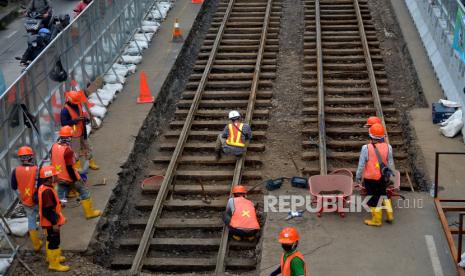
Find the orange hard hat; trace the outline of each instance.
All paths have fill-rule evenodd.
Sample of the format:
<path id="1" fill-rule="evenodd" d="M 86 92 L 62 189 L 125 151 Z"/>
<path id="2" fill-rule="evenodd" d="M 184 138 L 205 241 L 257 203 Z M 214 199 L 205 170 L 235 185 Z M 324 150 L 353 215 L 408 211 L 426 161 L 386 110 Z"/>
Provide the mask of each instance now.
<path id="1" fill-rule="evenodd" d="M 365 127 L 370 127 L 375 124 L 378 123 L 378 124 L 382 124 L 382 122 L 380 118 L 376 116 L 370 116 L 367 120 L 366 125 L 365 123 Z"/>
<path id="2" fill-rule="evenodd" d="M 286 227 L 280 232 L 279 237 L 279 242 L 282 244 L 292 244 L 298 241 L 300 238 L 298 231 L 295 228 L 291 227 Z"/>
<path id="3" fill-rule="evenodd" d="M 82 100 L 81 93 L 77 91 L 70 91 L 66 93 L 67 97 L 67 101 L 68 101 L 74 104 L 78 104 L 82 102 Z"/>
<path id="4" fill-rule="evenodd" d="M 23 146 L 18 149 L 18 156 L 21 156 L 34 155 L 34 153 L 31 147 L 27 146 Z"/>
<path id="5" fill-rule="evenodd" d="M 44 179 L 47 178 L 54 176 L 57 176 L 58 174 L 55 167 L 50 165 L 46 165 L 48 166 L 43 166 L 40 171 L 40 178 Z"/>
<path id="6" fill-rule="evenodd" d="M 73 132 L 74 132 L 72 127 L 68 126 L 64 126 L 60 129 L 59 134 L 59 136 L 62 137 L 71 137 L 73 136 Z"/>
<path id="7" fill-rule="evenodd" d="M 237 185 L 233 187 L 232 192 L 233 194 L 240 193 L 245 193 L 243 194 L 247 193 L 247 190 L 245 186 L 239 185 Z"/>
<path id="8" fill-rule="evenodd" d="M 369 128 L 369 133 L 370 137 L 375 138 L 381 138 L 385 136 L 385 130 L 382 124 L 377 123 L 373 125 Z"/>

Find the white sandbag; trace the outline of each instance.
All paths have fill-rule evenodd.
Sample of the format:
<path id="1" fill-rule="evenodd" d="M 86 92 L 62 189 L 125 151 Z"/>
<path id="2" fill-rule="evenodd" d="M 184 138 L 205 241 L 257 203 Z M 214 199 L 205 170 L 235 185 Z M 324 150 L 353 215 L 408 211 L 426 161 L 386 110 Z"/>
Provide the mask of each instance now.
<path id="1" fill-rule="evenodd" d="M 102 120 L 100 118 L 96 117 L 94 117 L 95 128 L 97 128 L 97 129 L 101 127 L 102 124 Z"/>
<path id="2" fill-rule="evenodd" d="M 116 91 L 116 93 L 121 92 L 123 89 L 123 85 L 121 84 L 105 84 L 101 89 L 113 91 Z"/>
<path id="3" fill-rule="evenodd" d="M 130 41 L 129 44 L 129 48 L 134 48 L 147 49 L 149 46 L 147 41 Z"/>
<path id="4" fill-rule="evenodd" d="M 90 135 L 92 131 L 92 127 L 90 123 L 88 123 L 87 125 L 86 123 L 86 128 L 87 136 L 91 136 Z"/>
<path id="5" fill-rule="evenodd" d="M 126 82 L 126 78 L 123 76 L 117 76 L 114 74 L 105 74 L 103 78 L 105 83 L 119 83 L 124 84 Z"/>
<path id="6" fill-rule="evenodd" d="M 142 32 L 140 31 L 147 33 L 156 33 L 159 27 L 160 26 L 142 26 L 142 28 L 139 28 L 139 32 Z"/>
<path id="7" fill-rule="evenodd" d="M 13 261 L 13 258 L 1 258 L 0 261 L 0 275 L 4 275 L 7 271 Z"/>
<path id="8" fill-rule="evenodd" d="M 142 22 L 142 26 L 158 26 L 159 24 L 160 23 L 153 21 L 145 20 L 143 21 Z"/>
<path id="9" fill-rule="evenodd" d="M 443 135 L 447 137 L 455 137 L 461 130 L 464 125 L 462 118 L 462 113 L 461 109 L 458 109 L 452 116 L 448 118 L 445 122 L 441 123 L 442 127 L 440 127 L 440 130 Z"/>
<path id="10" fill-rule="evenodd" d="M 115 63 L 112 67 L 117 73 L 119 75 L 127 76 L 127 75 L 135 73 L 136 69 L 137 66 L 132 64 L 122 64 Z"/>
<path id="11" fill-rule="evenodd" d="M 440 99 L 439 102 L 443 105 L 447 107 L 450 107 L 457 108 L 462 106 L 460 104 L 456 102 L 443 99 Z"/>
<path id="12" fill-rule="evenodd" d="M 25 236 L 28 232 L 28 218 L 26 217 L 19 217 L 21 218 L 8 219 L 6 220 L 8 225 L 11 230 L 13 235 L 23 237 L 21 236 Z M 4 228 L 6 229 L 2 221 L 1 223 Z"/>
<path id="13" fill-rule="evenodd" d="M 125 64 L 137 64 L 141 63 L 142 59 L 142 56 L 138 55 L 140 56 L 123 55 L 120 60 L 120 63 Z"/>
<path id="14" fill-rule="evenodd" d="M 134 40 L 139 41 L 151 41 L 153 37 L 154 33 L 136 33 L 134 36 Z"/>
<path id="15" fill-rule="evenodd" d="M 99 97 L 103 99 L 112 101 L 116 96 L 116 92 L 115 90 L 99 89 L 97 91 Z"/>
<path id="16" fill-rule="evenodd" d="M 101 106 L 103 107 L 107 107 L 111 102 L 111 100 L 107 99 L 100 98 L 100 99 L 95 95 L 92 96 L 94 97 L 89 97 L 89 102 L 95 105 Z"/>
<path id="17" fill-rule="evenodd" d="M 142 49 L 141 49 L 134 47 L 128 47 L 124 50 L 123 55 L 136 56 L 141 54 Z"/>
<path id="18" fill-rule="evenodd" d="M 98 117 L 102 119 L 105 117 L 107 110 L 105 107 L 101 107 L 101 106 L 96 105 L 90 108 L 91 115 Z"/>

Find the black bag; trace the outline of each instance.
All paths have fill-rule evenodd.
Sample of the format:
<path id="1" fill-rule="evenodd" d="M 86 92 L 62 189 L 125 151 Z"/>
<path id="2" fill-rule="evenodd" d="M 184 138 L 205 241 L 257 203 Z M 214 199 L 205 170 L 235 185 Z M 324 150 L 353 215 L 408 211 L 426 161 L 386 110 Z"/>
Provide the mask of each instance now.
<path id="1" fill-rule="evenodd" d="M 19 126 L 20 122 L 20 118 L 19 116 L 23 115 L 23 120 L 26 127 L 30 128 L 37 127 L 35 126 L 37 119 L 37 118 L 32 115 L 28 110 L 25 104 L 16 104 L 12 110 L 10 114 L 10 127 L 14 128 L 15 127 Z"/>
<path id="2" fill-rule="evenodd" d="M 49 76 L 53 81 L 60 82 L 66 81 L 68 76 L 67 73 L 63 67 L 63 66 L 60 60 L 58 60 L 55 65 L 53 69 L 50 71 Z"/>
<path id="3" fill-rule="evenodd" d="M 391 177 L 395 175 L 392 169 L 387 166 L 387 165 L 383 163 L 380 153 L 376 147 L 375 143 L 372 143 L 373 146 L 378 160 L 379 165 L 380 163 L 381 180 L 386 184 L 390 182 Z"/>

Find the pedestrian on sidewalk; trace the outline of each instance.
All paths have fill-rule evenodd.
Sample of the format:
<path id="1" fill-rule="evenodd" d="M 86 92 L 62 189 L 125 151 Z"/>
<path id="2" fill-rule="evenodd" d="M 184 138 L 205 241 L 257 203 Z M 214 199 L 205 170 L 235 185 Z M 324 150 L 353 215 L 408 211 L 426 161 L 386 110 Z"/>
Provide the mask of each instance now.
<path id="1" fill-rule="evenodd" d="M 33 149 L 27 146 L 23 146 L 18 149 L 18 154 L 21 164 L 14 169 L 11 176 L 11 186 L 13 190 L 18 191 L 18 196 L 28 218 L 28 226 L 29 236 L 35 252 L 39 252 L 43 244 L 39 237 L 39 233 L 38 229 L 37 220 L 38 213 L 37 198 L 34 201 L 34 196 L 37 196 L 36 192 L 36 181 L 38 174 L 38 168 L 35 163 L 34 154 Z"/>
<path id="2" fill-rule="evenodd" d="M 245 186 L 237 185 L 232 189 L 233 197 L 228 200 L 224 221 L 228 227 L 233 239 L 238 241 L 245 238 L 251 241 L 255 239 L 255 235 L 259 232 L 260 226 L 256 215 L 256 211 L 253 202 L 247 199 L 246 198 L 247 190 Z"/>
<path id="3" fill-rule="evenodd" d="M 385 142 L 385 130 L 382 124 L 376 123 L 369 128 L 370 143 L 363 146 L 360 155 L 359 162 L 356 174 L 356 183 L 362 183 L 362 176 L 363 178 L 363 184 L 370 198 L 367 203 L 370 208 L 372 215 L 372 219 L 364 220 L 365 224 L 372 226 L 381 226 L 382 222 L 382 209 L 379 205 L 380 198 L 383 197 L 383 201 L 382 203 L 385 207 L 387 214 L 387 222 L 393 222 L 393 212 L 391 200 L 387 198 L 387 184 L 382 175 L 382 168 L 387 166 L 393 168 L 394 164 L 392 147 Z"/>
<path id="4" fill-rule="evenodd" d="M 216 158 L 218 161 L 221 157 L 222 153 L 229 155 L 233 155 L 239 158 L 246 152 L 248 144 L 252 138 L 252 132 L 251 128 L 248 124 L 242 123 L 240 113 L 234 110 L 230 111 L 228 116 L 231 122 L 225 126 L 223 132 L 218 135 L 215 148 Z"/>
<path id="5" fill-rule="evenodd" d="M 60 243 L 60 227 L 65 224 L 66 220 L 61 211 L 61 204 L 55 189 L 57 172 L 54 166 L 44 166 L 40 171 L 40 180 L 41 184 L 38 190 L 39 213 L 40 217 L 40 224 L 47 232 L 46 260 L 49 264 L 48 268 L 55 271 L 64 272 L 69 271 L 71 267 L 60 264 L 66 260 L 61 254 Z"/>
<path id="6" fill-rule="evenodd" d="M 101 210 L 93 209 L 92 205 L 92 201 L 90 196 L 90 192 L 82 180 L 80 175 L 74 165 L 76 162 L 75 155 L 70 145 L 73 134 L 73 129 L 69 126 L 65 126 L 60 129 L 58 142 L 52 145 L 51 156 L 52 165 L 57 169 L 58 175 L 58 194 L 61 201 L 66 203 L 66 196 L 70 189 L 73 188 L 77 190 L 80 196 L 81 201 L 80 201 L 83 208 L 86 219 L 90 219 L 101 215 Z"/>
<path id="7" fill-rule="evenodd" d="M 281 263 L 279 267 L 269 275 L 274 276 L 281 274 L 283 276 L 308 276 L 308 274 L 304 258 L 302 254 L 297 249 L 300 238 L 298 232 L 295 228 L 291 227 L 286 227 L 280 232 L 279 237 L 279 241 L 284 251 L 281 257 Z"/>

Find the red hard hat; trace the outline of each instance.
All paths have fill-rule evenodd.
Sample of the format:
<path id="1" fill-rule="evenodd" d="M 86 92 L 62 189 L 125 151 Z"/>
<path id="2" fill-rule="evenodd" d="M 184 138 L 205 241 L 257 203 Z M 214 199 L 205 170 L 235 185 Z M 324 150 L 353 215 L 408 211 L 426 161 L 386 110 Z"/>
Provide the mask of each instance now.
<path id="1" fill-rule="evenodd" d="M 369 135 L 373 138 L 381 138 L 385 136 L 385 130 L 382 124 L 377 123 L 373 125 L 369 128 Z"/>
<path id="2" fill-rule="evenodd" d="M 380 118 L 376 116 L 370 116 L 367 120 L 366 125 L 365 123 L 365 127 L 370 127 L 375 124 L 378 123 L 378 124 L 382 124 L 382 122 Z"/>
<path id="3" fill-rule="evenodd" d="M 18 156 L 21 156 L 34 155 L 34 153 L 31 147 L 27 146 L 23 146 L 18 149 Z"/>
<path id="4" fill-rule="evenodd" d="M 74 132 L 72 127 L 68 126 L 64 126 L 60 129 L 59 134 L 59 136 L 62 137 L 71 137 L 73 136 L 73 132 Z"/>
<path id="5" fill-rule="evenodd" d="M 236 185 L 238 186 L 234 186 L 232 190 L 233 195 L 234 194 L 239 193 L 245 193 L 243 194 L 247 193 L 247 191 L 246 187 L 241 185 Z"/>
<path id="6" fill-rule="evenodd" d="M 300 237 L 296 229 L 292 227 L 286 227 L 280 232 L 279 237 L 279 242 L 282 244 L 292 244 L 296 242 L 300 239 Z"/>
<path id="7" fill-rule="evenodd" d="M 40 178 L 44 179 L 47 178 L 58 175 L 58 174 L 55 167 L 50 165 L 49 165 L 41 168 L 40 173 Z"/>
<path id="8" fill-rule="evenodd" d="M 82 102 L 82 100 L 81 93 L 77 91 L 70 91 L 66 93 L 67 97 L 67 101 L 68 101 L 74 104 L 78 104 Z"/>

